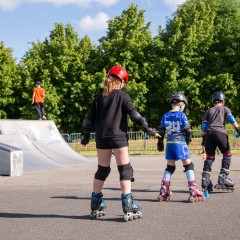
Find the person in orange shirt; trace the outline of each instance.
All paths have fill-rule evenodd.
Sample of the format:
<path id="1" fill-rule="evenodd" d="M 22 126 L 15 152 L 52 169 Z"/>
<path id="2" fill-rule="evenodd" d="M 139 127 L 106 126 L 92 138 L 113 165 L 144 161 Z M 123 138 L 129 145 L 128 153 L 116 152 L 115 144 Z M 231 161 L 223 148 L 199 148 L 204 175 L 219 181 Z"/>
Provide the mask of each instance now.
<path id="1" fill-rule="evenodd" d="M 37 112 L 39 121 L 40 120 L 46 120 L 45 112 L 44 107 L 45 90 L 41 87 L 41 82 L 39 81 L 36 82 L 36 87 L 33 89 L 32 102 L 36 107 Z"/>

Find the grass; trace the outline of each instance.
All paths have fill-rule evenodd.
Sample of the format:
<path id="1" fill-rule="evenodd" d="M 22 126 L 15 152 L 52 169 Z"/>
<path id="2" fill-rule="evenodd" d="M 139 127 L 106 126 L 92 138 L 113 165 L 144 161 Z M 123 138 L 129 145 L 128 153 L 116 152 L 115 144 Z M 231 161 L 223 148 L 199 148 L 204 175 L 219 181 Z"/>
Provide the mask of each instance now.
<path id="1" fill-rule="evenodd" d="M 129 140 L 129 154 L 132 155 L 165 155 L 165 152 L 158 152 L 157 149 L 157 139 L 150 139 L 144 140 L 140 139 L 142 140 Z M 78 140 L 78 142 L 70 143 L 69 144 L 74 150 L 84 156 L 97 156 L 96 145 L 95 141 L 91 140 L 87 146 L 82 146 Z M 193 138 L 192 141 L 189 146 L 189 149 L 192 156 L 200 155 L 202 151 L 202 147 L 201 144 L 202 138 Z M 240 139 L 230 135 L 229 137 L 229 141 L 231 149 L 232 154 L 235 155 L 239 155 L 240 153 Z M 165 145 L 166 147 L 166 142 Z"/>

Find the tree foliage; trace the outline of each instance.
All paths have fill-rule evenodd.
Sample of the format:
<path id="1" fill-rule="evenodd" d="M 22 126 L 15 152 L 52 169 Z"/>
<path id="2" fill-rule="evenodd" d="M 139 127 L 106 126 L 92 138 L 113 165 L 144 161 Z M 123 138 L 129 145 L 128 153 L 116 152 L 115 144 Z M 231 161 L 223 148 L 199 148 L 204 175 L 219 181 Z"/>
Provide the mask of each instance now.
<path id="1" fill-rule="evenodd" d="M 18 66 L 13 58 L 11 49 L 5 47 L 3 42 L 0 42 L 0 90 L 1 88 L 0 95 L 0 118 L 13 118 L 14 114 L 16 100 L 15 91 L 19 85 L 20 83 L 20 79 L 18 70 Z"/>
<path id="2" fill-rule="evenodd" d="M 59 125 L 63 131 L 75 131 L 80 127 L 80 123 L 86 114 L 89 104 L 100 87 L 101 81 L 100 74 L 96 72 L 96 68 L 92 67 L 92 59 L 96 59 L 96 47 L 93 45 L 88 37 L 79 38 L 77 34 L 73 29 L 71 25 L 55 24 L 55 28 L 50 34 L 49 39 L 45 39 L 45 42 L 32 43 L 32 47 L 26 55 L 21 63 L 22 68 L 24 84 L 30 91 L 22 97 L 27 101 L 31 100 L 32 89 L 36 80 L 40 80 L 46 92 L 46 100 L 45 105 L 47 112 L 48 119 L 53 119 Z M 32 118 L 35 113 L 29 108 L 27 104 L 23 104 L 22 111 L 24 117 Z"/>
<path id="3" fill-rule="evenodd" d="M 149 73 L 151 68 L 149 61 L 150 53 L 149 44 L 153 41 L 150 30 L 150 23 L 145 24 L 144 13 L 146 11 L 139 10 L 137 5 L 131 4 L 127 10 L 123 11 L 121 16 L 117 16 L 114 20 L 109 20 L 108 30 L 105 36 L 100 39 L 99 51 L 102 55 L 100 57 L 106 69 L 108 69 L 115 65 L 120 65 L 126 68 L 129 74 L 129 83 L 126 90 L 130 95 L 139 111 L 144 114 L 147 112 L 145 111 L 146 105 L 146 96 L 147 88 L 146 83 L 149 77 Z"/>
<path id="4" fill-rule="evenodd" d="M 31 104 L 32 90 L 37 80 L 41 81 L 46 91 L 46 100 L 45 105 L 48 119 L 54 119 L 61 131 L 70 132 L 76 132 L 81 130 L 81 124 L 95 96 L 101 92 L 103 79 L 109 69 L 115 65 L 120 65 L 126 68 L 129 74 L 129 83 L 125 89 L 130 95 L 140 113 L 156 128 L 163 113 L 169 110 L 169 96 L 174 92 L 181 92 L 185 94 L 189 102 L 187 113 L 192 126 L 200 126 L 203 113 L 211 106 L 211 94 L 216 91 L 223 91 L 227 97 L 227 104 L 233 111 L 235 117 L 239 117 L 239 94 L 240 82 L 239 78 L 240 66 L 240 0 L 189 0 L 180 6 L 168 21 L 165 29 L 159 28 L 157 36 L 153 37 L 150 30 L 151 23 L 146 23 L 144 15 L 146 11 L 138 9 L 138 5 L 132 4 L 118 16 L 108 22 L 107 34 L 99 40 L 99 45 L 95 46 L 87 36 L 80 38 L 71 25 L 56 23 L 48 38 L 43 41 L 33 42 L 31 48 L 26 52 L 18 66 L 12 56 L 12 50 L 4 47 L 4 43 L 0 43 L 0 84 L 2 91 L 0 95 L 0 118 L 11 118 L 36 119 L 36 113 L 34 108 Z M 131 125 L 131 130 L 135 129 Z"/>

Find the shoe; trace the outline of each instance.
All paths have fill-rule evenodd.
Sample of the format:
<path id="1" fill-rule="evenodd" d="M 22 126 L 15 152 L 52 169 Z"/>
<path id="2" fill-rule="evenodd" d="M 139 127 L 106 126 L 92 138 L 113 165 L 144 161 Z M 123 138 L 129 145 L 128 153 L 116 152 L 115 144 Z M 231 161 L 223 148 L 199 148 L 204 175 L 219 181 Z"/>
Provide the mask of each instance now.
<path id="1" fill-rule="evenodd" d="M 43 115 L 42 120 L 46 120 L 48 119 L 44 116 Z"/>

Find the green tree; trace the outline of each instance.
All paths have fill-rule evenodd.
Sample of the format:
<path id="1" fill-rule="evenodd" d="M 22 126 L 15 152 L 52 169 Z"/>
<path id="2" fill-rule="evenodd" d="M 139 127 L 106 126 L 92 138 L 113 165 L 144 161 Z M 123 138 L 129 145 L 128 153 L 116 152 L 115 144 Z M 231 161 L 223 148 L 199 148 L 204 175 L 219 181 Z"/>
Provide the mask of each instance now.
<path id="1" fill-rule="evenodd" d="M 146 104 L 146 92 L 148 91 L 146 83 L 151 73 L 151 66 L 149 60 L 151 57 L 151 53 L 149 47 L 152 41 L 153 41 L 150 30 L 150 23 L 145 24 L 144 10 L 139 10 L 137 5 L 131 4 L 128 9 L 123 11 L 121 15 L 116 17 L 108 22 L 108 30 L 105 37 L 101 37 L 99 47 L 100 57 L 106 69 L 106 71 L 115 65 L 120 65 L 126 68 L 129 74 L 129 83 L 125 90 L 129 93 L 140 113 L 144 115 L 147 113 Z"/>
<path id="2" fill-rule="evenodd" d="M 221 90 L 226 94 L 227 98 L 227 106 L 231 107 L 234 112 L 234 116 L 239 116 L 239 107 L 238 109 L 239 101 L 238 102 L 239 96 L 238 92 L 240 85 L 239 77 L 240 65 L 240 0 L 228 0 L 222 1 L 213 0 L 209 1 L 206 1 L 215 13 L 214 24 L 214 33 L 213 42 L 209 48 L 208 52 L 205 56 L 203 62 L 204 67 L 202 71 L 207 73 L 204 77 L 202 86 L 204 86 L 205 92 L 209 96 L 213 91 L 217 90 Z M 210 76 L 208 78 L 207 74 Z"/>
<path id="3" fill-rule="evenodd" d="M 201 122 L 201 118 L 206 109 L 211 106 L 211 94 L 215 91 L 223 91 L 228 95 L 231 91 L 231 95 L 229 102 L 236 96 L 236 86 L 233 79 L 234 73 L 233 68 L 230 67 L 230 64 L 226 64 L 226 52 L 219 48 L 230 48 L 226 46 L 236 46 L 228 40 L 233 40 L 233 36 L 229 37 L 230 33 L 236 37 L 233 29 L 236 29 L 233 19 L 237 19 L 237 25 L 240 26 L 237 16 L 239 10 L 233 10 L 233 0 L 224 1 L 210 0 L 189 0 L 180 6 L 175 13 L 173 19 L 169 20 L 165 30 L 159 33 L 158 39 L 162 39 L 164 44 L 162 61 L 156 62 L 156 68 L 160 69 L 160 73 L 162 86 L 158 91 L 158 95 L 162 96 L 162 100 L 159 104 L 165 106 L 171 93 L 177 91 L 184 93 L 187 97 L 189 101 L 189 115 L 192 125 L 199 125 Z M 226 11 L 232 13 L 231 20 L 225 20 L 228 16 Z M 219 26 L 224 26 L 225 32 L 223 33 L 225 37 L 221 34 L 223 30 L 219 30 Z M 230 51 L 236 53 L 237 49 Z"/>
<path id="4" fill-rule="evenodd" d="M 89 104 L 93 99 L 102 82 L 100 79 L 101 74 L 93 72 L 96 68 L 92 65 L 92 61 L 96 59 L 96 47 L 93 45 L 88 37 L 79 38 L 77 33 L 73 29 L 71 25 L 65 26 L 61 24 L 55 24 L 55 29 L 50 32 L 50 36 L 43 42 L 32 43 L 32 47 L 26 55 L 21 63 L 23 71 L 23 80 L 26 87 L 22 97 L 26 100 L 30 98 L 35 80 L 39 80 L 42 82 L 46 92 L 46 105 L 47 118 L 55 120 L 62 131 L 76 131 L 81 128 L 81 123 L 87 111 Z M 35 112 L 34 112 L 26 106 L 22 107 L 23 116 L 34 118 Z"/>
<path id="5" fill-rule="evenodd" d="M 12 55 L 12 49 L 8 48 L 5 47 L 3 42 L 0 42 L 0 86 L 1 90 L 0 95 L 0 118 L 11 118 L 15 117 L 15 106 L 16 98 L 15 91 L 19 85 L 20 81 L 18 69 L 16 62 Z"/>

